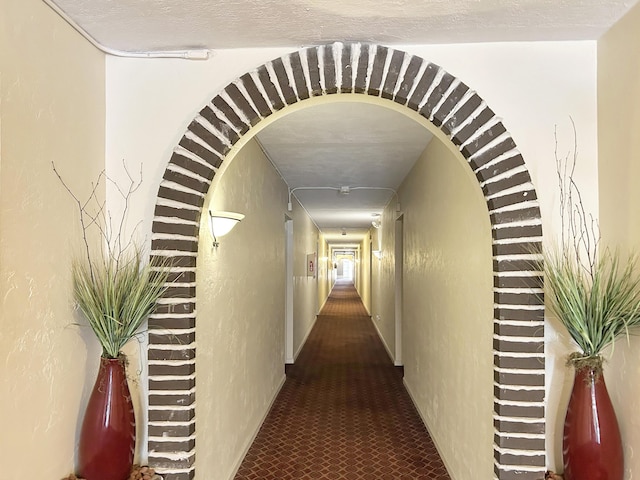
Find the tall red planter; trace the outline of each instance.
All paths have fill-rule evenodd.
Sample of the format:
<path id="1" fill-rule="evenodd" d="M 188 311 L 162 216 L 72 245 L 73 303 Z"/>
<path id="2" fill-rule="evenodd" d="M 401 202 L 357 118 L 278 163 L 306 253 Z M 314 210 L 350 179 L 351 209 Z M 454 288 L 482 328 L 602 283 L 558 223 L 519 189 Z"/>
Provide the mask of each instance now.
<path id="1" fill-rule="evenodd" d="M 563 446 L 564 476 L 565 480 L 622 480 L 624 473 L 624 463 L 622 443 L 618 424 L 601 369 L 591 367 L 577 367 L 564 426 Z"/>
<path id="2" fill-rule="evenodd" d="M 88 403 L 80 434 L 78 474 L 86 480 L 125 480 L 129 478 L 133 462 L 135 443 L 135 421 L 132 401 L 126 377 L 126 367 L 124 358 L 115 359 L 101 358 L 99 372 Z"/>

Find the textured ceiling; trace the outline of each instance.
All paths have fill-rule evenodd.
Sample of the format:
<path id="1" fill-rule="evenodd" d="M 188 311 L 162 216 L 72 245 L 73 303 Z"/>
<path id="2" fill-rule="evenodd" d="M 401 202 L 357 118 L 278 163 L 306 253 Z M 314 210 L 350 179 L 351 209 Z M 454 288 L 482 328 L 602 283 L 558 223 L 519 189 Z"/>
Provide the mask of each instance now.
<path id="1" fill-rule="evenodd" d="M 55 4 L 101 44 L 113 49 L 128 51 L 238 48 L 277 46 L 299 46 L 338 41 L 366 41 L 384 44 L 456 43 L 465 42 L 596 39 L 634 4 L 635 0 L 313 0 L 44 0 Z"/>
<path id="2" fill-rule="evenodd" d="M 112 51 L 135 52 L 265 47 L 276 46 L 296 47 L 338 41 L 359 41 L 390 45 L 503 41 L 536 41 L 596 39 L 629 10 L 638 0 L 226 0 L 43 0 L 95 42 Z M 349 103 L 320 106 L 299 111 L 275 122 L 259 135 L 259 141 L 292 188 L 303 186 L 380 186 L 396 188 L 414 163 L 430 138 L 426 130 L 400 114 L 373 105 Z M 338 241 L 354 241 L 371 225 L 372 213 L 378 212 L 391 199 L 388 191 L 352 190 L 347 196 L 328 191 L 299 191 L 295 193 L 323 231 Z M 349 235 L 341 235 L 343 228 Z"/>
<path id="3" fill-rule="evenodd" d="M 343 227 L 349 235 L 362 234 L 371 227 L 372 214 L 381 212 L 393 195 L 393 191 L 377 189 L 397 189 L 433 136 L 424 127 L 398 112 L 375 105 L 357 102 L 332 102 L 303 109 L 288 115 L 268 126 L 258 134 L 258 141 L 292 190 L 302 187 L 315 189 L 296 190 L 294 194 L 301 202 L 324 233 L 344 239 L 341 233 Z M 348 195 L 339 192 L 340 187 L 350 187 Z"/>

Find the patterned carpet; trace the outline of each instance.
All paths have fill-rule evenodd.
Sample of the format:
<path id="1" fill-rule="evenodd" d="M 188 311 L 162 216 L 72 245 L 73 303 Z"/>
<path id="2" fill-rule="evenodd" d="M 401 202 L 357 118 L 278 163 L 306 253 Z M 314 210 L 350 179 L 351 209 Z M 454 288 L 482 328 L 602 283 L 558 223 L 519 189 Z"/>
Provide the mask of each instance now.
<path id="1" fill-rule="evenodd" d="M 300 479 L 350 480 L 387 480 L 450 479 L 445 468 L 402 383 L 401 372 L 393 366 L 352 283 L 337 283 L 295 364 L 288 370 L 287 379 L 273 407 L 237 473 L 235 480 L 277 480 Z"/>

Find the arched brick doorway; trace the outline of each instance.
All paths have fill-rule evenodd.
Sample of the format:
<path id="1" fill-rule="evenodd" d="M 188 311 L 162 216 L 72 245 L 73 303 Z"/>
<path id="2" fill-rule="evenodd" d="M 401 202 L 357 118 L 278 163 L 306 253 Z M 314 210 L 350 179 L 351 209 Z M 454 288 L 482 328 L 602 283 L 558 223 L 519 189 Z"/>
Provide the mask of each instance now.
<path id="1" fill-rule="evenodd" d="M 171 285 L 149 322 L 149 461 L 169 480 L 187 480 L 195 477 L 195 356 L 196 305 L 195 282 L 199 220 L 206 192 L 232 146 L 255 125 L 278 110 L 314 96 L 348 93 L 371 95 L 403 105 L 426 118 L 456 144 L 478 180 L 488 206 L 493 236 L 494 294 L 494 443 L 495 477 L 501 480 L 536 480 L 545 476 L 544 354 L 544 305 L 539 295 L 532 290 L 539 281 L 539 274 L 524 256 L 541 247 L 542 227 L 536 194 L 523 159 L 509 133 L 486 103 L 462 82 L 434 64 L 407 53 L 378 45 L 333 43 L 301 50 L 269 62 L 239 78 L 208 103 L 190 124 L 171 157 L 160 187 L 154 217 L 152 246 L 153 254 L 172 257 L 176 263 Z"/>

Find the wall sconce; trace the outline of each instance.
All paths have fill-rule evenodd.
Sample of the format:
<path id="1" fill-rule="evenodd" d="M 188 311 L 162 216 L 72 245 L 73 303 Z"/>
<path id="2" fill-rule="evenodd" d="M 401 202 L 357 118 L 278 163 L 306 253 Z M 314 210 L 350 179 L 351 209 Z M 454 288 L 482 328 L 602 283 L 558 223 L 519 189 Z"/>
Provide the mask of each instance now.
<path id="1" fill-rule="evenodd" d="M 243 214 L 231 212 L 219 211 L 211 211 L 210 209 L 209 214 L 210 228 L 213 239 L 213 246 L 218 248 L 219 244 L 218 239 L 230 232 L 233 228 L 238 223 L 244 218 Z"/>
<path id="2" fill-rule="evenodd" d="M 382 255 L 382 251 L 380 250 L 373 250 L 372 253 L 376 258 L 381 259 Z"/>
<path id="3" fill-rule="evenodd" d="M 374 228 L 379 229 L 381 225 L 381 215 L 377 213 L 372 214 L 372 216 L 373 219 L 371 223 Z"/>

